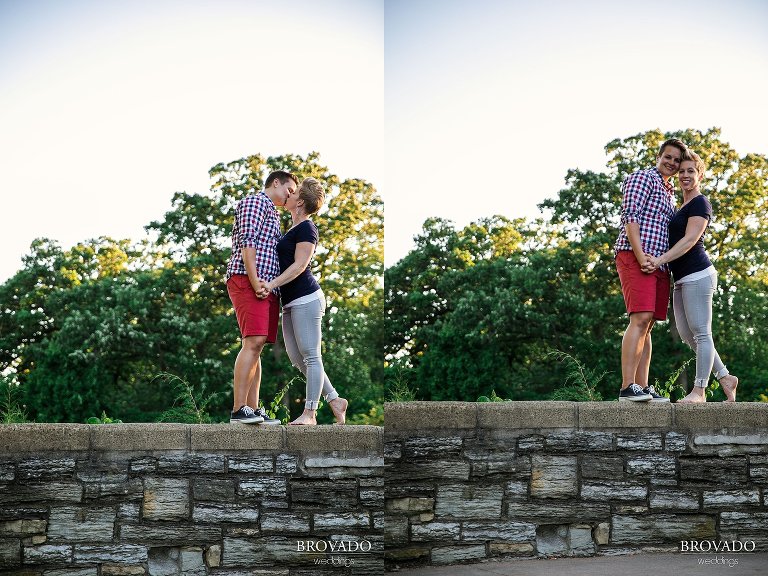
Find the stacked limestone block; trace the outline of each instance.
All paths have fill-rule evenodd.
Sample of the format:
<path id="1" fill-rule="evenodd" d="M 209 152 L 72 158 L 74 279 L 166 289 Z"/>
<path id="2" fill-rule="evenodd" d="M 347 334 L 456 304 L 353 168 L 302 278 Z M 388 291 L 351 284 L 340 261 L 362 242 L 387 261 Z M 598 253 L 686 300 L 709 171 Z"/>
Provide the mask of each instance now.
<path id="1" fill-rule="evenodd" d="M 386 565 L 471 563 L 499 556 L 551 557 L 680 550 L 682 540 L 754 541 L 758 551 L 768 544 L 768 404 L 751 404 L 691 406 L 660 405 L 628 406 L 616 402 L 594 403 L 546 402 L 480 403 L 388 403 L 385 410 L 386 519 L 385 526 Z"/>
<path id="2" fill-rule="evenodd" d="M 28 575 L 61 576 L 253 574 L 291 576 L 310 574 L 380 574 L 383 570 L 383 429 L 359 426 L 288 429 L 284 427 L 153 425 L 118 425 L 28 425 L 0 426 L 0 567 Z"/>

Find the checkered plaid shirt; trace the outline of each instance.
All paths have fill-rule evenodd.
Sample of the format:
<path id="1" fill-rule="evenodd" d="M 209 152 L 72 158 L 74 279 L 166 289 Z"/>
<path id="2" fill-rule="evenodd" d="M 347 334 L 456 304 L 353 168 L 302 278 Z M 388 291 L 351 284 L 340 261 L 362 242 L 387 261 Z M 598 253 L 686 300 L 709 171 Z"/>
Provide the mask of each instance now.
<path id="1" fill-rule="evenodd" d="M 257 194 L 249 194 L 237 203 L 235 211 L 235 220 L 232 233 L 232 252 L 227 267 L 227 279 L 236 274 L 248 275 L 242 257 L 242 247 L 254 247 L 256 251 L 256 262 L 258 277 L 266 281 L 270 281 L 277 277 L 280 273 L 279 261 L 277 255 L 276 246 L 280 236 L 280 222 L 277 210 L 271 199 L 263 191 Z"/>
<path id="2" fill-rule="evenodd" d="M 668 226 L 675 210 L 674 187 L 664 179 L 656 168 L 637 171 L 627 176 L 622 183 L 621 229 L 614 247 L 615 252 L 623 250 L 633 250 L 624 227 L 629 223 L 639 223 L 642 249 L 646 253 L 655 256 L 659 256 L 668 250 Z M 661 269 L 666 270 L 668 266 L 664 265 Z"/>

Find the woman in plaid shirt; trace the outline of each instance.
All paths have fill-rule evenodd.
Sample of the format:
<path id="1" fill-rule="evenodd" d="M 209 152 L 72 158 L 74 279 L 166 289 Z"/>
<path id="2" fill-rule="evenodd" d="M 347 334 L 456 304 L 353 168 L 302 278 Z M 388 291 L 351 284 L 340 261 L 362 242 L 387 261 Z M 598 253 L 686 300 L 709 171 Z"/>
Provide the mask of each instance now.
<path id="1" fill-rule="evenodd" d="M 668 398 L 658 395 L 648 383 L 652 348 L 651 331 L 655 320 L 665 320 L 669 302 L 670 282 L 668 268 L 664 265 L 650 273 L 643 272 L 642 266 L 647 262 L 647 255 L 659 256 L 668 250 L 668 225 L 675 211 L 674 188 L 668 180 L 678 172 L 683 155 L 688 151 L 686 145 L 678 139 L 669 139 L 660 146 L 656 167 L 635 172 L 627 176 L 622 184 L 621 229 L 615 245 L 616 263 L 629 320 L 622 342 L 622 384 L 619 401 L 645 401 L 668 402 Z"/>
<path id="2" fill-rule="evenodd" d="M 274 279 L 281 273 L 275 247 L 280 237 L 280 222 L 276 206 L 284 207 L 290 196 L 296 191 L 298 180 L 294 175 L 284 171 L 274 171 L 266 178 L 264 191 L 257 194 L 250 194 L 238 202 L 235 212 L 235 220 L 232 233 L 232 252 L 227 268 L 227 289 L 235 311 L 242 338 L 242 347 L 236 359 L 234 370 L 234 402 L 230 423 L 259 424 L 280 424 L 279 420 L 268 418 L 264 408 L 259 407 L 259 394 L 261 379 L 261 368 L 260 355 L 265 344 L 276 342 L 279 317 L 278 290 L 273 290 L 262 300 L 255 295 L 261 291 L 265 283 Z"/>

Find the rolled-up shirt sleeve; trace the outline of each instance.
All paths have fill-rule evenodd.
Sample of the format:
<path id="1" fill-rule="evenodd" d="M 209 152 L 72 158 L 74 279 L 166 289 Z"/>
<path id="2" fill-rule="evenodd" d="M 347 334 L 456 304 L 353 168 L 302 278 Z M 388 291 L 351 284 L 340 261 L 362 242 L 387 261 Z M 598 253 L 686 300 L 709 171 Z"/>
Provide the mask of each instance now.
<path id="1" fill-rule="evenodd" d="M 259 243 L 258 235 L 263 226 L 266 215 L 264 203 L 256 201 L 256 196 L 249 196 L 239 203 L 236 209 L 236 217 L 238 232 L 237 246 L 241 249 L 247 247 L 257 247 Z"/>
<path id="2" fill-rule="evenodd" d="M 649 198 L 653 191 L 652 183 L 649 178 L 640 172 L 635 172 L 627 176 L 622 185 L 623 197 L 621 207 L 621 225 L 625 226 L 630 223 L 640 223 L 640 215 L 644 210 Z"/>

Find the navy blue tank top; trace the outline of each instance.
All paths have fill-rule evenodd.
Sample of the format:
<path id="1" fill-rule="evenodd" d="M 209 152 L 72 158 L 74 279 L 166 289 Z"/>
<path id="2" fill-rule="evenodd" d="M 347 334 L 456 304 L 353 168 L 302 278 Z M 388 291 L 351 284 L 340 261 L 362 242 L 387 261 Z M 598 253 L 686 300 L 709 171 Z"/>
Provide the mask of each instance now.
<path id="1" fill-rule="evenodd" d="M 305 220 L 289 230 L 277 243 L 277 251 L 281 272 L 285 271 L 295 260 L 296 245 L 301 242 L 312 242 L 316 247 L 319 237 L 318 231 L 312 220 Z M 280 287 L 282 306 L 296 299 L 313 293 L 320 289 L 319 284 L 312 274 L 309 265 L 296 278 Z"/>
<path id="2" fill-rule="evenodd" d="M 705 195 L 699 195 L 675 212 L 669 224 L 669 246 L 672 247 L 684 237 L 689 218 L 696 216 L 703 217 L 710 221 L 712 217 L 712 207 Z M 703 234 L 689 251 L 675 260 L 669 263 L 674 279 L 678 280 L 690 274 L 701 271 L 712 265 L 705 251 L 703 240 Z"/>

